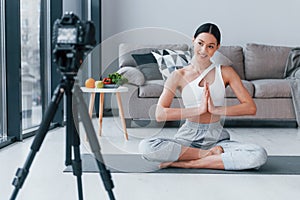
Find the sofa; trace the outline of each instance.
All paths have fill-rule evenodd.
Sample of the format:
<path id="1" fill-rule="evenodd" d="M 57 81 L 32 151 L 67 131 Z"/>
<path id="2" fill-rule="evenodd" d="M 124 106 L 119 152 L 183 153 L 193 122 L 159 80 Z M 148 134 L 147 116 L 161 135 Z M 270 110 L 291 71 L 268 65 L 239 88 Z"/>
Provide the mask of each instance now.
<path id="1" fill-rule="evenodd" d="M 212 59 L 217 63 L 232 66 L 239 75 L 245 87 L 256 103 L 257 109 L 256 115 L 252 116 L 246 116 L 222 117 L 225 126 L 242 127 L 297 127 L 296 117 L 295 114 L 289 80 L 284 77 L 286 62 L 292 47 L 266 45 L 250 43 L 243 46 L 221 46 Z M 122 95 L 122 101 L 124 108 L 124 114 L 127 126 L 131 127 L 133 122 L 143 124 L 155 123 L 155 110 L 158 99 L 162 92 L 165 80 L 155 62 L 151 63 L 143 63 L 143 55 L 149 55 L 151 52 L 163 49 L 168 49 L 189 52 L 192 54 L 191 48 L 186 44 L 164 44 L 154 45 L 128 44 L 124 43 L 119 45 L 119 72 L 129 80 L 126 86 L 130 90 Z M 226 87 L 226 105 L 233 105 L 239 102 L 230 87 Z M 174 99 L 171 106 L 174 107 L 184 107 L 179 93 Z M 177 124 L 182 122 L 167 122 L 163 124 Z"/>

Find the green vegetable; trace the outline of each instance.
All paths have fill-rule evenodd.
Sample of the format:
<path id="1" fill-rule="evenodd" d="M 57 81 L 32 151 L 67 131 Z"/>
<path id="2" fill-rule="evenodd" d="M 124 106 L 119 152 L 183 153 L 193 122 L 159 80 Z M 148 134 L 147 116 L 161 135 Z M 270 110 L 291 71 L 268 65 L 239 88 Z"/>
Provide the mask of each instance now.
<path id="1" fill-rule="evenodd" d="M 128 82 L 129 81 L 120 74 L 116 72 L 113 73 L 109 74 L 108 73 L 108 78 L 110 78 L 112 82 L 112 84 L 122 85 Z"/>

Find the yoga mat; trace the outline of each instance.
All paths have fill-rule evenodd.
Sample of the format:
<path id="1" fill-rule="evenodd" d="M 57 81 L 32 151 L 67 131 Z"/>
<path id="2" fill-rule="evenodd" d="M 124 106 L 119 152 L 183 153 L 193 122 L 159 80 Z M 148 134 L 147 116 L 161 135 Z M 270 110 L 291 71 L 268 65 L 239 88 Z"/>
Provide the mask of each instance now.
<path id="1" fill-rule="evenodd" d="M 158 169 L 159 162 L 151 162 L 144 159 L 138 154 L 104 154 L 103 159 L 107 168 L 112 173 L 141 173 L 145 172 L 156 173 L 167 173 L 190 174 L 252 174 L 256 175 L 260 174 L 277 175 L 300 175 L 300 156 L 269 156 L 266 164 L 259 169 L 258 170 L 254 169 L 238 171 L 213 170 L 211 169 L 194 169 L 170 168 Z M 82 171 L 85 173 L 98 173 L 99 171 L 95 160 L 92 154 L 81 154 L 82 162 Z M 63 172 L 72 172 L 72 167 L 68 166 Z"/>

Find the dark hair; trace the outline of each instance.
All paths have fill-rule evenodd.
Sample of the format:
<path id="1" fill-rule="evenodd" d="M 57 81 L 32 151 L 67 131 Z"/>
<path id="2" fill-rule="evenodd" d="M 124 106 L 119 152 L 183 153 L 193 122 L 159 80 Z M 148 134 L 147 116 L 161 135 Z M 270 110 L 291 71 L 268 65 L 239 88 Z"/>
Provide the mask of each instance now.
<path id="1" fill-rule="evenodd" d="M 194 39 L 195 38 L 201 33 L 208 33 L 213 34 L 217 41 L 217 44 L 220 44 L 221 40 L 221 34 L 219 28 L 218 29 L 217 25 L 210 23 L 206 23 L 202 25 L 196 30 L 196 31 L 194 35 Z"/>

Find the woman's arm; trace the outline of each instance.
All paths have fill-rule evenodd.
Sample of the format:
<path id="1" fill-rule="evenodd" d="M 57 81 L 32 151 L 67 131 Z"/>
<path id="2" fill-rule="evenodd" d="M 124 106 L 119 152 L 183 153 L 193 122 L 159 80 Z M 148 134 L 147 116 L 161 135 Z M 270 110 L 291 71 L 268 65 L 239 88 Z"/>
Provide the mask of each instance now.
<path id="1" fill-rule="evenodd" d="M 170 108 L 171 104 L 176 92 L 176 90 L 182 80 L 182 76 L 178 71 L 174 71 L 171 75 L 167 80 L 164 85 L 164 89 L 158 101 L 158 103 L 156 109 L 155 115 L 158 122 L 165 121 L 178 120 L 185 119 L 189 117 L 198 116 L 206 112 L 207 112 L 207 107 L 208 93 L 206 93 L 206 99 L 204 96 L 203 100 L 207 103 L 203 102 L 202 106 L 194 108 Z"/>
<path id="2" fill-rule="evenodd" d="M 209 96 L 208 104 L 208 108 L 209 112 L 215 115 L 237 116 L 244 115 L 255 115 L 256 113 L 256 107 L 255 103 L 242 83 L 241 79 L 238 75 L 234 70 L 234 69 L 228 66 L 222 66 L 222 75 L 225 83 L 230 85 L 231 88 L 240 102 L 240 104 L 231 106 L 214 107 L 211 99 Z"/>

